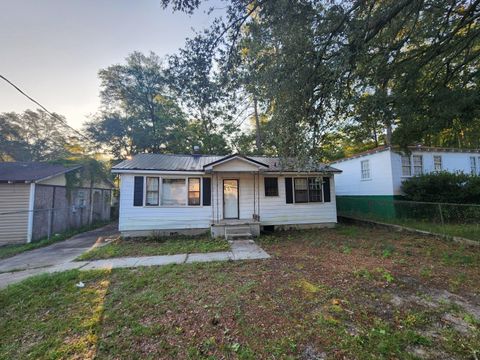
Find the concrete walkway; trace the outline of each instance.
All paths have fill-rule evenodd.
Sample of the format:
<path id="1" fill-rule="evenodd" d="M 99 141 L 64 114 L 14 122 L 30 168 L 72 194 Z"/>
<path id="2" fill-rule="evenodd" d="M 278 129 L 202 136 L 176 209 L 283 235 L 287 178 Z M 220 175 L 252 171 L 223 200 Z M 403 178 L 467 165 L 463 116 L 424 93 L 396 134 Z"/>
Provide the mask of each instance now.
<path id="1" fill-rule="evenodd" d="M 73 269 L 86 270 L 124 268 L 131 268 L 145 266 L 159 266 L 173 264 L 182 264 L 186 263 L 237 260 L 266 259 L 271 258 L 268 254 L 251 240 L 243 240 L 239 241 L 230 241 L 231 251 L 225 252 L 199 253 L 168 255 L 137 257 L 129 257 L 87 261 L 72 261 L 82 253 L 88 250 L 91 246 L 72 257 L 72 253 L 67 257 L 63 258 L 64 262 L 60 261 L 48 266 L 27 269 L 22 271 L 8 272 L 0 274 L 0 289 L 17 282 L 38 274 L 59 272 Z"/>

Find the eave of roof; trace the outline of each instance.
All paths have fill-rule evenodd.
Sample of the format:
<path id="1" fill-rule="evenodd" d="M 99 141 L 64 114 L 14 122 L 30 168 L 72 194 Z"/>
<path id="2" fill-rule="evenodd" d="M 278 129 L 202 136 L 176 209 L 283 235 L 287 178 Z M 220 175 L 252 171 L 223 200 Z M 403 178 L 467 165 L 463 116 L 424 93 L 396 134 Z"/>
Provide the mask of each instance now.
<path id="1" fill-rule="evenodd" d="M 246 161 L 255 163 L 256 164 L 264 167 L 269 168 L 269 165 L 266 164 L 245 156 L 238 154 L 233 154 L 231 155 L 225 156 L 225 157 L 212 162 L 204 165 L 203 167 L 204 169 L 211 166 L 214 166 L 221 163 L 237 158 L 242 159 Z"/>
<path id="2" fill-rule="evenodd" d="M 68 167 L 66 167 L 58 172 L 55 172 L 39 178 L 37 178 L 33 176 L 21 178 L 11 179 L 0 179 L 0 183 L 6 184 L 13 184 L 18 183 L 16 184 L 25 183 L 36 183 L 50 179 L 55 177 L 78 169 L 82 167 L 81 165 L 77 165 L 66 168 Z"/>

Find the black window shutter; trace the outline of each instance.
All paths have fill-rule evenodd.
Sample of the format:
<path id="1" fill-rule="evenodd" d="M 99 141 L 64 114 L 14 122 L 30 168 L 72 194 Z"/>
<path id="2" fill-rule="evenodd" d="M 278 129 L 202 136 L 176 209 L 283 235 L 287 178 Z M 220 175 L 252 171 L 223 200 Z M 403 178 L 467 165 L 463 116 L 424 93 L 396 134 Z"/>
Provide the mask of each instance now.
<path id="1" fill-rule="evenodd" d="M 206 206 L 210 206 L 211 204 L 211 178 L 204 177 L 203 180 L 203 205 Z"/>
<path id="2" fill-rule="evenodd" d="M 293 203 L 293 199 L 292 182 L 292 178 L 288 177 L 286 177 L 285 180 L 285 185 L 286 199 L 286 203 Z"/>
<path id="3" fill-rule="evenodd" d="M 324 198 L 324 202 L 331 202 L 331 197 L 330 182 L 330 178 L 328 177 L 324 177 L 323 180 L 323 188 Z"/>
<path id="4" fill-rule="evenodd" d="M 133 206 L 143 206 L 143 193 L 144 177 L 142 176 L 135 176 L 134 179 L 134 195 Z"/>

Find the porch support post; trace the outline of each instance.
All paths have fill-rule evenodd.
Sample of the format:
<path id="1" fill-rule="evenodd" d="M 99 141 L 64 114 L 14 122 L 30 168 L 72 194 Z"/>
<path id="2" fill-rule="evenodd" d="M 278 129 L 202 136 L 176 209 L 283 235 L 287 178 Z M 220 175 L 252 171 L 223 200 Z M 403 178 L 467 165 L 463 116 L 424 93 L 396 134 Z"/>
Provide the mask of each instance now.
<path id="1" fill-rule="evenodd" d="M 260 219 L 260 171 L 257 172 L 258 180 L 258 189 L 257 193 L 258 199 L 257 203 L 258 205 L 258 210 L 257 214 L 259 221 Z"/>
<path id="2" fill-rule="evenodd" d="M 253 219 L 255 219 L 256 211 L 256 198 L 255 200 L 256 192 L 256 185 L 255 172 L 252 173 L 253 177 L 253 197 L 254 201 L 253 206 Z"/>

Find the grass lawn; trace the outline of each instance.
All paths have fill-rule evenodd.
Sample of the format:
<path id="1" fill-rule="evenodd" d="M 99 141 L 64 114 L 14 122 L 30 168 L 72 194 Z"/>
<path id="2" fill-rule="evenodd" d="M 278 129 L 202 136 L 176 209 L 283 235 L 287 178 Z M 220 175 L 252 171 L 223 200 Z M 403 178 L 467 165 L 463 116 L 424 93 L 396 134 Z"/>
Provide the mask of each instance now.
<path id="1" fill-rule="evenodd" d="M 191 237 L 184 236 L 174 237 L 160 237 L 128 239 L 119 238 L 104 246 L 95 248 L 88 252 L 81 255 L 77 260 L 85 260 L 104 259 L 118 257 L 141 256 L 166 255 L 186 253 L 200 253 L 226 251 L 230 249 L 229 243 L 222 239 L 214 239 L 206 235 Z"/>
<path id="2" fill-rule="evenodd" d="M 160 359 L 316 359 L 389 359 L 398 358 L 465 359 L 478 357 L 480 352 L 480 249 L 462 247 L 457 244 L 417 235 L 372 228 L 341 226 L 335 229 L 287 232 L 262 237 L 258 243 L 273 256 L 270 260 L 176 265 L 171 266 L 89 272 L 72 271 L 65 273 L 34 278 L 0 291 L 0 358 L 17 359 L 39 358 Z M 85 283 L 85 288 L 74 287 L 79 280 Z"/>
<path id="3" fill-rule="evenodd" d="M 456 236 L 465 238 L 477 241 L 480 241 L 480 224 L 446 224 L 442 226 L 441 224 L 429 223 L 418 221 L 409 220 L 407 221 L 401 221 L 395 222 L 396 224 L 417 229 L 422 230 L 428 231 L 433 233 L 444 234 L 452 236 Z"/>
<path id="4" fill-rule="evenodd" d="M 451 236 L 456 236 L 466 238 L 471 240 L 480 241 L 480 223 L 460 224 L 452 224 L 452 223 L 443 225 L 439 223 L 421 221 L 417 221 L 413 219 L 406 219 L 384 218 L 365 213 L 363 214 L 345 214 L 346 217 L 350 217 L 358 219 L 362 219 L 398 225 L 439 234 L 443 234 Z"/>
<path id="5" fill-rule="evenodd" d="M 84 226 L 79 228 L 70 230 L 59 234 L 52 235 L 50 239 L 45 238 L 31 243 L 21 244 L 8 245 L 0 246 L 0 259 L 8 258 L 23 252 L 31 250 L 50 245 L 56 242 L 60 241 L 65 240 L 77 234 L 98 228 L 104 226 L 108 224 L 108 222 L 100 222 L 88 226 Z"/>

